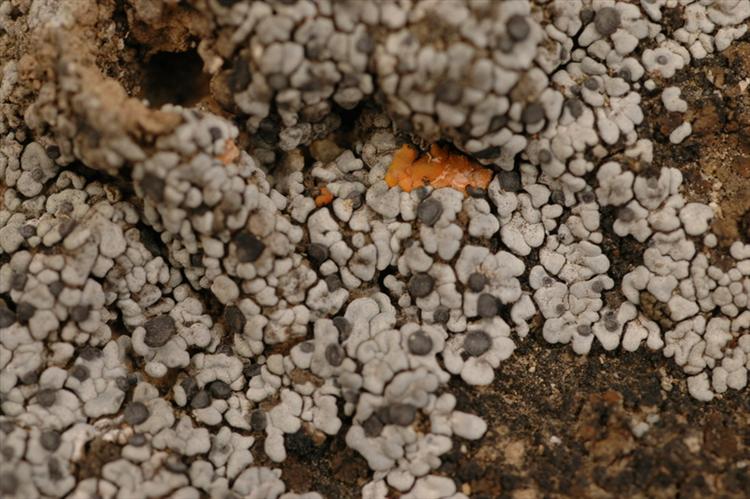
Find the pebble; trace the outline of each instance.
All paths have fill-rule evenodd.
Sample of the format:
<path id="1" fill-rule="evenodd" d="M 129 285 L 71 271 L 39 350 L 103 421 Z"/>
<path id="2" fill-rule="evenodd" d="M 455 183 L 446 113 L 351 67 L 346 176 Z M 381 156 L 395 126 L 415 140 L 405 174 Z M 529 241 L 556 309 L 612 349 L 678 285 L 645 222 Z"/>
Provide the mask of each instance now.
<path id="1" fill-rule="evenodd" d="M 325 245 L 317 243 L 311 243 L 307 249 L 307 255 L 310 260 L 315 266 L 319 266 L 329 258 L 329 250 Z"/>
<path id="2" fill-rule="evenodd" d="M 464 349 L 470 356 L 477 357 L 483 354 L 489 350 L 491 346 L 491 338 L 486 332 L 479 330 L 474 330 L 467 333 L 464 339 Z"/>
<path id="3" fill-rule="evenodd" d="M 433 345 L 432 339 L 422 330 L 418 330 L 411 334 L 408 339 L 408 347 L 410 352 L 415 355 L 422 356 L 429 354 L 432 351 Z"/>
<path id="4" fill-rule="evenodd" d="M 431 198 L 427 198 L 419 203 L 417 210 L 417 216 L 420 222 L 429 227 L 433 226 L 439 219 L 443 212 L 443 206 L 437 199 Z"/>
<path id="5" fill-rule="evenodd" d="M 388 411 L 388 417 L 389 423 L 401 426 L 408 426 L 416 419 L 416 409 L 413 405 L 404 403 L 394 403 L 389 406 Z"/>
<path id="6" fill-rule="evenodd" d="M 229 398 L 232 394 L 232 390 L 228 384 L 223 381 L 219 380 L 215 380 L 208 385 L 208 390 L 213 399 L 218 399 L 225 400 Z"/>
<path id="7" fill-rule="evenodd" d="M 234 237 L 233 241 L 235 245 L 237 258 L 240 263 L 251 263 L 257 261 L 265 249 L 265 244 L 252 234 L 248 232 L 241 232 Z"/>
<path id="8" fill-rule="evenodd" d="M 46 389 L 44 390 L 40 390 L 36 395 L 36 399 L 37 403 L 43 407 L 52 407 L 57 400 L 57 391 L 50 389 Z"/>
<path id="9" fill-rule="evenodd" d="M 196 409 L 201 409 L 205 408 L 209 406 L 211 402 L 211 396 L 207 390 L 199 390 L 191 400 L 190 404 L 191 408 Z"/>
<path id="10" fill-rule="evenodd" d="M 602 7 L 597 10 L 594 19 L 594 24 L 597 31 L 604 36 L 610 36 L 620 27 L 621 21 L 620 14 L 616 8 L 612 7 Z"/>
<path id="11" fill-rule="evenodd" d="M 344 350 L 337 344 L 333 343 L 328 345 L 325 349 L 325 357 L 328 362 L 331 366 L 336 367 L 340 366 L 343 362 L 345 355 Z"/>
<path id="12" fill-rule="evenodd" d="M 40 438 L 39 440 L 42 447 L 46 450 L 52 452 L 56 451 L 60 446 L 62 440 L 61 435 L 58 431 L 54 430 L 45 430 L 40 434 Z"/>
<path id="13" fill-rule="evenodd" d="M 151 319 L 144 324 L 145 331 L 144 342 L 149 348 L 158 348 L 164 346 L 176 332 L 175 320 L 170 315 L 162 315 Z"/>
<path id="14" fill-rule="evenodd" d="M 512 40 L 518 42 L 524 41 L 528 36 L 530 32 L 530 28 L 529 24 L 524 16 L 517 14 L 510 17 L 507 22 L 507 30 Z"/>
<path id="15" fill-rule="evenodd" d="M 432 291 L 434 287 L 434 278 L 426 273 L 422 272 L 413 275 L 408 282 L 408 289 L 411 296 L 415 298 L 423 298 L 429 295 Z"/>
<path id="16" fill-rule="evenodd" d="M 495 317 L 498 313 L 498 303 L 497 299 L 492 295 L 487 293 L 483 293 L 478 296 L 477 301 L 477 311 L 480 317 L 487 318 Z"/>
<path id="17" fill-rule="evenodd" d="M 146 405 L 140 402 L 132 402 L 127 405 L 123 412 L 123 417 L 126 423 L 133 426 L 143 423 L 149 418 L 150 412 L 146 406 Z"/>

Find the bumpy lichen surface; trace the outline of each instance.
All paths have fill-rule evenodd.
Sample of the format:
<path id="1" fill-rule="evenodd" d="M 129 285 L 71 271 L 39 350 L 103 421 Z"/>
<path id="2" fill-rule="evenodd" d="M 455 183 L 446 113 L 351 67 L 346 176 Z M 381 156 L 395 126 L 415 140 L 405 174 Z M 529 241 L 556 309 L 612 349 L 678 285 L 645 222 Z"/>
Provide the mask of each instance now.
<path id="1" fill-rule="evenodd" d="M 674 126 L 664 132 L 675 149 L 694 131 L 689 106 L 670 79 L 689 64 L 728 47 L 747 32 L 750 0 L 556 0 L 548 1 L 396 0 L 383 2 L 311 0 L 59 0 L 5 0 L 0 9 L 0 171 L 0 493 L 4 497 L 176 497 L 318 498 L 319 492 L 288 491 L 283 481 L 286 439 L 302 431 L 318 443 L 342 433 L 346 445 L 363 456 L 372 472 L 360 492 L 365 498 L 466 498 L 450 476 L 434 472 L 459 439 L 480 440 L 488 428 L 481 416 L 461 407 L 448 385 L 455 376 L 472 386 L 492 384 L 498 368 L 530 334 L 570 346 L 576 353 L 649 348 L 682 367 L 690 395 L 706 403 L 730 390 L 746 390 L 750 358 L 750 234 L 713 233 L 712 224 L 724 216 L 714 198 L 686 198 L 681 169 L 658 165 L 651 140 L 640 136 L 643 97 L 658 93 Z M 161 54 L 197 54 L 202 68 L 192 80 L 169 79 L 170 68 L 153 68 Z M 99 448 L 118 449 L 103 465 L 85 464 Z M 613 261 L 612 247 L 623 249 L 627 262 Z"/>

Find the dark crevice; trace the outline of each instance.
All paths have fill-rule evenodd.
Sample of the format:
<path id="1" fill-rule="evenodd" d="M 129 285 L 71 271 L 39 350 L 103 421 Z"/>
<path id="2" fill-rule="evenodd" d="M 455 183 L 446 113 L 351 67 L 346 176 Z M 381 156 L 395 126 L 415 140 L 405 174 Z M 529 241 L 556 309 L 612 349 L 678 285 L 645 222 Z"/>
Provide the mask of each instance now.
<path id="1" fill-rule="evenodd" d="M 147 99 L 151 107 L 160 107 L 165 104 L 174 104 L 188 107 L 196 104 L 209 94 L 210 76 L 203 72 L 203 62 L 196 49 L 191 49 L 183 52 L 158 52 L 149 57 L 143 67 L 142 98 Z"/>
<path id="2" fill-rule="evenodd" d="M 85 179 L 87 184 L 98 182 L 103 186 L 110 186 L 120 191 L 123 199 L 129 199 L 135 196 L 129 168 L 121 168 L 117 175 L 112 175 L 100 170 L 89 167 L 81 162 L 76 161 L 64 168 Z"/>
<path id="3" fill-rule="evenodd" d="M 382 292 L 386 294 L 390 294 L 390 290 L 386 287 L 385 282 L 386 277 L 392 275 L 396 275 L 398 272 L 397 266 L 391 265 L 378 273 L 377 278 L 378 287 Z"/>
<path id="4" fill-rule="evenodd" d="M 750 244 L 750 209 L 746 211 L 738 221 L 738 227 L 741 240 L 746 244 Z"/>
<path id="5" fill-rule="evenodd" d="M 333 105 L 332 114 L 337 114 L 340 118 L 340 127 L 336 132 L 344 136 L 349 136 L 357 131 L 356 126 L 362 113 L 365 108 L 365 101 L 362 101 L 351 109 L 346 109 L 341 107 L 336 104 Z"/>
<path id="6" fill-rule="evenodd" d="M 614 233 L 613 225 L 617 217 L 618 207 L 611 206 L 606 206 L 600 207 L 601 218 L 600 229 L 605 236 L 600 246 L 602 251 L 610 261 L 610 267 L 607 274 L 614 279 L 616 283 L 620 283 L 625 275 L 642 263 L 643 253 L 647 247 L 646 243 L 641 243 L 631 236 L 621 237 Z"/>

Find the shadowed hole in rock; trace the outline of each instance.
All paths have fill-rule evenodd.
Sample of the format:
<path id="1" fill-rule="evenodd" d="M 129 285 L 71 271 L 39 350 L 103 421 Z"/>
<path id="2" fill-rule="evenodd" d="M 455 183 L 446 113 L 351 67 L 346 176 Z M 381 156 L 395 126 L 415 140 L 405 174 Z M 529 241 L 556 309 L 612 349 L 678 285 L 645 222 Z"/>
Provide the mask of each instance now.
<path id="1" fill-rule="evenodd" d="M 203 63 L 195 48 L 182 52 L 159 52 L 151 56 L 143 66 L 144 71 L 141 97 L 147 99 L 152 107 L 159 107 L 168 103 L 185 106 L 193 106 L 209 93 L 209 87 L 210 79 L 209 75 L 203 72 Z"/>
<path id="2" fill-rule="evenodd" d="M 750 244 L 750 210 L 747 210 L 738 221 L 739 230 L 740 238 L 745 244 Z"/>

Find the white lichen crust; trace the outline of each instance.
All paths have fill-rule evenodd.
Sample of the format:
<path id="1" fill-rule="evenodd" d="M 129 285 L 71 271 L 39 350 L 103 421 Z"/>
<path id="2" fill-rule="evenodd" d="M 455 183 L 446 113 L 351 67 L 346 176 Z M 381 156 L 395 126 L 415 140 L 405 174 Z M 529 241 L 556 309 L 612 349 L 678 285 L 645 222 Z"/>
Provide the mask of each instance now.
<path id="1" fill-rule="evenodd" d="M 99 39 L 86 37 L 110 15 L 92 1 L 62 0 L 59 6 L 37 2 L 20 14 L 0 5 L 0 26 L 12 35 L 29 40 L 28 51 L 0 67 L 0 344 L 0 494 L 4 497 L 178 497 L 321 498 L 317 492 L 288 492 L 282 476 L 288 440 L 302 431 L 316 442 L 337 436 L 363 457 L 373 472 L 362 497 L 465 498 L 451 478 L 435 473 L 457 439 L 480 440 L 488 424 L 459 404 L 447 385 L 454 375 L 470 385 L 493 384 L 498 367 L 533 333 L 550 343 L 570 344 L 575 353 L 647 347 L 672 359 L 686 373 L 685 389 L 698 400 L 709 401 L 731 390 L 746 390 L 750 365 L 750 244 L 736 241 L 720 263 L 714 260 L 716 203 L 686 198 L 681 171 L 654 164 L 653 143 L 637 134 L 645 115 L 640 100 L 693 61 L 723 49 L 746 32 L 750 0 L 680 1 L 681 28 L 667 32 L 661 24 L 665 1 L 570 0 L 534 1 L 395 0 L 386 2 L 282 0 L 188 2 L 212 33 L 197 45 L 207 72 L 227 81 L 233 116 L 209 106 L 154 108 L 134 98 L 96 62 Z M 445 140 L 493 171 L 487 188 L 418 187 L 408 192 L 384 180 L 395 151 L 409 139 L 423 144 Z M 656 93 L 666 111 L 686 116 L 668 136 L 672 148 L 689 139 L 688 103 L 677 86 L 665 86 Z M 119 454 L 101 467 L 100 476 L 79 480 L 71 472 L 93 442 L 117 447 Z M 628 243 L 644 249 L 616 281 L 610 247 Z M 343 125 L 353 140 L 347 145 L 332 139 Z M 261 452 L 281 469 L 253 464 Z M 135 14 L 150 16 L 144 1 Z"/>

